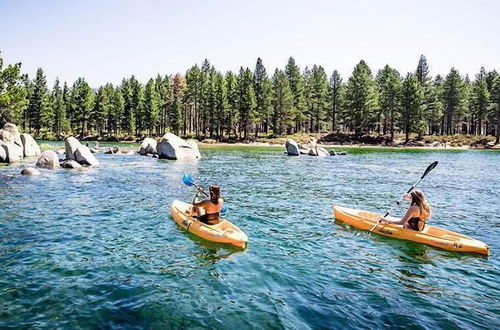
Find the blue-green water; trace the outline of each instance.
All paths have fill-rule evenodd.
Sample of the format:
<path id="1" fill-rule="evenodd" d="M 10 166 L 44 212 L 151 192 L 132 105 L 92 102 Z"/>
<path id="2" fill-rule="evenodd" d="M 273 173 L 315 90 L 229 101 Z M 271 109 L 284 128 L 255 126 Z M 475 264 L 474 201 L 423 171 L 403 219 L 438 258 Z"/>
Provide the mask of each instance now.
<path id="1" fill-rule="evenodd" d="M 500 311 L 499 215 L 500 153 L 482 152 L 371 152 L 330 158 L 287 157 L 275 149 L 202 148 L 202 158 L 198 163 L 160 160 L 136 155 L 97 155 L 102 166 L 82 171 L 44 170 L 41 177 L 24 177 L 19 174 L 23 165 L 0 166 L 0 328 L 215 328 L 219 329 L 274 328 L 306 329 L 311 328 L 498 328 Z M 435 160 L 441 163 L 418 186 L 426 192 L 434 211 L 432 223 L 479 239 L 490 245 L 492 254 L 489 258 L 449 252 L 418 244 L 372 235 L 335 223 L 332 218 L 332 204 L 382 212 L 417 180 L 428 164 Z M 180 229 L 169 216 L 169 204 L 173 199 L 190 200 L 194 192 L 180 181 L 186 171 L 204 185 L 220 183 L 229 211 L 229 219 L 249 235 L 249 248 L 243 251 L 203 241 Z"/>

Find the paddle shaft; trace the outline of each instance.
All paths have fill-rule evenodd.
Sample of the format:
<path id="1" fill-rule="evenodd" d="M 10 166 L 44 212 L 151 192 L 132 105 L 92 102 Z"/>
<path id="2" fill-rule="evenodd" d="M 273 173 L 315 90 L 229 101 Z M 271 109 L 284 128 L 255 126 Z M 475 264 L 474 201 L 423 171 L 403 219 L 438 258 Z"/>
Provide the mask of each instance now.
<path id="1" fill-rule="evenodd" d="M 436 161 L 429 165 L 424 173 L 420 178 L 406 193 L 407 194 L 411 193 L 415 188 L 421 181 L 431 170 L 437 166 L 438 162 Z M 393 205 L 386 213 L 383 217 L 383 218 L 387 217 L 394 208 L 395 207 L 400 205 L 400 201 L 399 199 L 395 201 L 395 206 L 393 203 Z M 369 233 L 372 233 L 374 229 L 378 226 L 380 222 L 377 222 L 369 231 Z"/>

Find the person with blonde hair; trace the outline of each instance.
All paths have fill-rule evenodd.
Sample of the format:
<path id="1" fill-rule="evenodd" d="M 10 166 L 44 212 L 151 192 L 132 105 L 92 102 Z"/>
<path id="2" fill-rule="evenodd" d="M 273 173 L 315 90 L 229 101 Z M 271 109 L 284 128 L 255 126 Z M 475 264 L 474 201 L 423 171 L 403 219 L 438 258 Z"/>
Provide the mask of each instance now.
<path id="1" fill-rule="evenodd" d="M 407 211 L 405 215 L 399 220 L 390 220 L 383 218 L 379 218 L 379 223 L 387 223 L 403 225 L 403 227 L 407 229 L 411 229 L 417 231 L 422 231 L 425 227 L 425 222 L 430 218 L 431 214 L 431 209 L 427 201 L 423 192 L 419 190 L 414 190 L 409 194 L 402 195 L 404 196 L 402 197 L 410 201 L 410 206 Z"/>

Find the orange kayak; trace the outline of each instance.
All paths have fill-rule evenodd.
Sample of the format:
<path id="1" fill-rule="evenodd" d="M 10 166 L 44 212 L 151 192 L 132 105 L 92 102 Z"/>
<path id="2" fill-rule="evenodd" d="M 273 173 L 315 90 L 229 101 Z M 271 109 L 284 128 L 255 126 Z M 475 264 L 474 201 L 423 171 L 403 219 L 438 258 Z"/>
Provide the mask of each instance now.
<path id="1" fill-rule="evenodd" d="M 187 231 L 192 233 L 204 239 L 215 242 L 231 244 L 240 248 L 245 249 L 248 241 L 247 235 L 237 227 L 227 220 L 223 219 L 218 223 L 214 225 L 208 225 L 191 216 L 192 205 L 178 200 L 174 200 L 170 209 L 172 217 L 177 223 L 180 226 Z"/>
<path id="2" fill-rule="evenodd" d="M 436 227 L 428 225 L 427 224 L 422 232 L 404 228 L 401 225 L 385 224 L 380 223 L 373 232 L 382 235 L 429 245 L 451 251 L 458 252 L 469 252 L 489 255 L 490 251 L 488 245 L 476 239 L 450 231 Z M 359 229 L 369 231 L 375 224 L 382 215 L 380 214 L 353 209 L 344 207 L 334 206 L 334 217 L 338 220 L 348 224 Z"/>

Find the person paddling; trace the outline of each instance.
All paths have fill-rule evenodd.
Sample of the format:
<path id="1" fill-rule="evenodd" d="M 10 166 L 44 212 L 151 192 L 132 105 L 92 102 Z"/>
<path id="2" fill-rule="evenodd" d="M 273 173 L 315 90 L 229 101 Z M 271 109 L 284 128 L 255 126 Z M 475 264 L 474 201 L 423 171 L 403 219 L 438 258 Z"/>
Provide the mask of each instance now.
<path id="1" fill-rule="evenodd" d="M 198 191 L 193 200 L 193 213 L 195 213 L 198 220 L 206 224 L 211 225 L 219 223 L 220 212 L 222 208 L 224 202 L 221 196 L 220 191 L 220 187 L 215 185 L 211 185 L 209 189 L 209 195 L 207 199 L 200 201 L 198 201 L 199 194 L 203 191 L 201 190 Z M 201 208 L 203 208 L 205 212 L 201 215 Z"/>
<path id="2" fill-rule="evenodd" d="M 404 196 L 402 197 L 410 201 L 410 206 L 407 211 L 403 218 L 399 220 L 389 220 L 382 217 L 377 221 L 380 223 L 386 223 L 403 225 L 404 228 L 418 231 L 422 231 L 425 226 L 425 222 L 430 218 L 431 214 L 431 209 L 427 201 L 423 192 L 419 190 L 414 190 L 409 194 L 402 195 Z"/>

